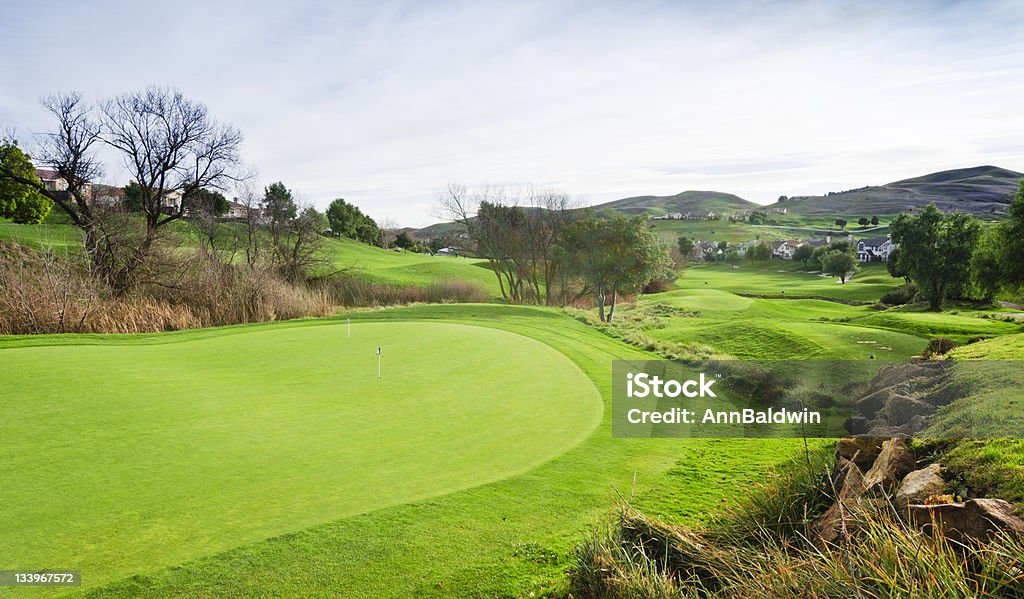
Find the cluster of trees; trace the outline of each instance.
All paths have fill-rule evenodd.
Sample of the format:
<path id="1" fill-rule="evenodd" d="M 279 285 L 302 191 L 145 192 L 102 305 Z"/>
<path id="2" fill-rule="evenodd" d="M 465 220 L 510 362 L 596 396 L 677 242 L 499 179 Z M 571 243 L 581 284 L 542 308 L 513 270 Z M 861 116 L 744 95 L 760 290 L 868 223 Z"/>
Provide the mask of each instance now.
<path id="1" fill-rule="evenodd" d="M 126 293 L 142 282 L 152 282 L 155 265 L 181 259 L 179 252 L 156 251 L 155 244 L 171 223 L 186 218 L 199 233 L 200 245 L 210 259 L 232 264 L 239 253 L 251 269 L 268 265 L 294 284 L 308 279 L 322 258 L 321 235 L 329 226 L 340 234 L 372 244 L 385 241 L 375 221 L 343 200 L 335 200 L 326 214 L 298 203 L 291 190 L 279 182 L 267 186 L 261 194 L 248 187 L 251 175 L 242 171 L 239 150 L 242 137 L 238 129 L 216 122 L 205 106 L 170 88 L 150 87 L 91 104 L 76 93 L 53 95 L 42 102 L 55 121 L 50 131 L 37 136 L 32 159 L 11 139 L 0 140 L 0 215 L 20 223 L 40 223 L 55 206 L 75 226 L 81 229 L 91 272 L 115 293 Z M 124 201 L 115 206 L 92 201 L 104 168 L 100 156 L 117 156 L 132 180 L 124 189 Z M 243 226 L 222 227 L 218 221 L 231 207 L 222 192 L 230 188 L 239 190 L 248 216 Z M 52 170 L 65 183 L 59 188 L 45 185 L 37 176 L 32 160 Z"/>
<path id="2" fill-rule="evenodd" d="M 384 238 L 382 230 L 374 220 L 365 214 L 357 207 L 340 198 L 331 202 L 326 211 L 326 218 L 334 235 L 356 240 L 369 244 L 384 245 Z"/>
<path id="3" fill-rule="evenodd" d="M 42 196 L 67 215 L 69 221 L 83 231 L 85 247 L 95 271 L 117 291 L 130 288 L 147 261 L 159 232 L 171 223 L 185 216 L 187 201 L 169 210 L 165 200 L 174 193 L 190 199 L 203 189 L 221 189 L 242 177 L 238 170 L 241 135 L 236 128 L 218 123 L 203 104 L 192 101 L 173 89 L 154 87 L 127 93 L 90 105 L 77 93 L 54 95 L 42 101 L 56 122 L 52 130 L 38 137 L 38 161 L 54 170 L 66 184 L 66 189 L 49 189 L 17 159 L 0 161 L 0 181 L 26 189 L 29 197 Z M 112 233 L 117 218 L 106 218 L 102 207 L 91 202 L 91 186 L 102 174 L 101 147 L 119 156 L 125 169 L 138 186 L 133 200 L 141 215 L 141 231 L 131 231 L 122 226 Z M 15 144 L 10 141 L 4 144 L 7 154 Z M 20 218 L 28 222 L 40 220 Z"/>
<path id="4" fill-rule="evenodd" d="M 53 203 L 37 190 L 42 185 L 35 173 L 35 169 L 29 157 L 18 146 L 16 140 L 0 139 L 0 173 L 6 172 L 12 175 L 7 177 L 0 176 L 0 217 L 10 219 L 19 224 L 32 224 L 42 222 L 51 211 Z M 33 185 L 20 184 L 17 179 L 28 181 Z"/>
<path id="5" fill-rule="evenodd" d="M 451 184 L 441 198 L 440 204 L 443 217 L 463 225 L 467 233 L 465 252 L 474 254 L 487 260 L 498 281 L 502 296 L 512 302 L 564 305 L 587 295 L 594 295 L 602 320 L 611 320 L 619 294 L 636 292 L 652 280 L 672 277 L 673 266 L 666 249 L 648 228 L 644 217 L 628 218 L 620 215 L 600 216 L 589 210 L 579 210 L 566 194 L 529 189 L 485 188 L 471 193 L 464 185 Z"/>
<path id="6" fill-rule="evenodd" d="M 940 310 L 943 299 L 979 299 L 990 301 L 1001 291 L 1016 293 L 1024 283 L 1024 204 L 1024 181 L 1010 205 L 1008 220 L 984 230 L 973 216 L 961 213 L 945 214 L 931 204 L 914 215 L 905 213 L 898 216 L 891 225 L 893 242 L 899 246 L 889 256 L 888 270 L 893 277 L 901 277 L 914 284 L 933 310 Z"/>

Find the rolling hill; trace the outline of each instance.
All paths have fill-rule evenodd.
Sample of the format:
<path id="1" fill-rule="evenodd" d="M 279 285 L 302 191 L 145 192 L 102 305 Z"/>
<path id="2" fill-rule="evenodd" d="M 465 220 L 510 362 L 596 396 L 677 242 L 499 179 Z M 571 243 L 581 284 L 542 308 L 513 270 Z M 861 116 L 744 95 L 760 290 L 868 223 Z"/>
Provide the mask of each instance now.
<path id="1" fill-rule="evenodd" d="M 785 208 L 789 214 L 824 217 L 847 216 L 893 215 L 933 203 L 943 211 L 958 211 L 981 215 L 1004 216 L 1024 174 L 995 166 L 979 166 L 938 172 L 886 184 L 813 196 L 795 196 L 774 204 L 763 206 L 729 193 L 713 191 L 687 191 L 671 196 L 644 195 L 625 198 L 591 206 L 596 210 L 610 210 L 629 215 L 648 214 L 655 216 L 671 213 L 706 213 L 711 211 L 727 214 L 759 209 Z M 437 223 L 421 229 L 404 229 L 420 240 L 461 232 L 461 226 L 453 223 Z"/>
<path id="2" fill-rule="evenodd" d="M 787 208 L 789 213 L 812 215 L 839 215 L 856 214 L 871 215 L 894 214 L 933 203 L 943 211 L 959 211 L 982 215 L 1002 216 L 1013 197 L 1024 174 L 993 166 L 980 166 L 939 172 L 882 185 L 829 193 L 823 196 L 798 196 L 769 206 L 773 208 Z"/>
<path id="3" fill-rule="evenodd" d="M 707 212 L 732 212 L 755 209 L 759 205 L 732 194 L 713 191 L 686 191 L 672 196 L 636 196 L 613 201 L 593 206 L 595 210 L 612 210 L 631 215 L 645 213 L 656 215 L 668 213 Z"/>

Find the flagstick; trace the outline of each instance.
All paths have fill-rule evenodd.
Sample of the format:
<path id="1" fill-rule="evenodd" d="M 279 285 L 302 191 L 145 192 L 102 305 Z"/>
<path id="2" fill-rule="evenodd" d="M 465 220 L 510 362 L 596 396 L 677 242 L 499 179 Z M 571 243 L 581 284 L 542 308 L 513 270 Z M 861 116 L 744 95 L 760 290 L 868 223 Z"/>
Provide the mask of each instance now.
<path id="1" fill-rule="evenodd" d="M 351 338 L 351 321 L 349 317 L 347 320 L 348 338 Z"/>
<path id="2" fill-rule="evenodd" d="M 381 348 L 378 348 L 377 357 L 378 355 L 378 374 L 377 378 L 380 379 L 381 377 Z"/>

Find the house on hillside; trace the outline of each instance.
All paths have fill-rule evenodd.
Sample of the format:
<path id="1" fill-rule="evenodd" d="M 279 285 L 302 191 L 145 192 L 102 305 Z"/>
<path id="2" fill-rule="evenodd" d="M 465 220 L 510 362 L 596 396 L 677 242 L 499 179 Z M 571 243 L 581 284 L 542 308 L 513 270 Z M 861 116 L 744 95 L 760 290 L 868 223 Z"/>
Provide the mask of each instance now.
<path id="1" fill-rule="evenodd" d="M 67 181 L 61 177 L 57 172 L 49 169 L 36 169 L 35 171 L 36 175 L 40 180 L 48 191 L 56 192 L 63 191 L 67 191 L 68 187 Z"/>
<path id="2" fill-rule="evenodd" d="M 444 247 L 437 250 L 436 254 L 446 256 L 458 256 L 457 250 L 453 248 L 449 247 Z"/>
<path id="3" fill-rule="evenodd" d="M 35 174 L 40 180 L 47 191 L 55 193 L 67 199 L 68 197 L 68 184 L 66 180 L 59 175 L 56 171 L 49 169 L 35 169 Z M 93 186 L 90 182 L 83 185 L 83 194 L 87 202 L 91 202 Z"/>
<path id="4" fill-rule="evenodd" d="M 859 240 L 856 245 L 857 258 L 861 262 L 887 262 L 890 253 L 892 249 L 892 243 L 889 236 L 885 236 Z"/>
<path id="5" fill-rule="evenodd" d="M 258 220 L 260 216 L 260 210 L 257 208 L 250 208 L 238 202 L 237 198 L 228 201 L 229 208 L 222 218 L 226 220 L 248 220 L 250 214 Z"/>
<path id="6" fill-rule="evenodd" d="M 755 240 L 745 242 L 736 248 L 738 255 L 745 256 L 747 251 L 751 248 L 757 245 L 764 243 L 760 240 Z"/>
<path id="7" fill-rule="evenodd" d="M 775 258 L 787 260 L 792 260 L 795 252 L 797 248 L 804 244 L 804 242 L 797 240 L 786 240 L 781 242 L 773 243 L 772 252 L 772 257 Z"/>

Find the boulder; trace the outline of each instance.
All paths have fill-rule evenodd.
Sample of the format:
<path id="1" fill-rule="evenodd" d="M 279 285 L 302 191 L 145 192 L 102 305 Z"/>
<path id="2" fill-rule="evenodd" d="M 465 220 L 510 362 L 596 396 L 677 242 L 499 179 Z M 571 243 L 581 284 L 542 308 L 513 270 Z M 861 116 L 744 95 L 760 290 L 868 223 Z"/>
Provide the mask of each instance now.
<path id="1" fill-rule="evenodd" d="M 921 504 L 929 497 L 942 494 L 945 488 L 945 481 L 941 474 L 941 466 L 936 463 L 922 469 L 911 472 L 904 478 L 897 491 L 893 503 L 901 510 L 905 509 L 909 504 Z"/>
<path id="2" fill-rule="evenodd" d="M 860 416 L 851 416 L 844 421 L 844 428 L 848 433 L 856 435 L 866 433 L 868 432 L 870 423 L 867 418 Z"/>
<path id="3" fill-rule="evenodd" d="M 891 396 L 901 394 L 905 394 L 908 390 L 906 386 L 901 384 L 897 384 L 874 392 L 868 395 L 863 397 L 855 402 L 856 407 L 860 414 L 869 419 L 873 418 L 886 404 Z"/>
<path id="4" fill-rule="evenodd" d="M 909 438 L 894 438 L 883 442 L 880 452 L 869 471 L 864 475 L 864 483 L 868 489 L 879 486 L 886 490 L 894 488 L 901 482 L 906 475 L 915 470 L 916 465 L 914 457 L 909 448 Z"/>
<path id="5" fill-rule="evenodd" d="M 926 505 L 912 504 L 908 506 L 908 516 L 910 521 L 926 532 L 931 532 L 937 525 L 943 535 L 956 542 L 965 543 L 973 540 L 986 541 L 991 539 L 998 531 L 1024 537 L 1024 520 L 1014 514 L 1013 504 L 997 499 L 973 499 L 966 502 L 935 505 Z"/>
<path id="6" fill-rule="evenodd" d="M 872 380 L 869 386 L 869 391 L 878 391 L 910 380 L 914 378 L 933 375 L 935 371 L 929 366 L 922 364 L 888 364 L 880 368 Z"/>
<path id="7" fill-rule="evenodd" d="M 837 443 L 836 452 L 836 458 L 854 461 L 861 470 L 866 470 L 870 468 L 881 450 L 883 438 L 862 436 L 840 438 Z"/>
<path id="8" fill-rule="evenodd" d="M 898 426 L 906 423 L 916 416 L 928 416 L 934 413 L 937 408 L 925 402 L 905 395 L 894 394 L 889 397 L 883 409 L 883 413 L 890 424 Z"/>

